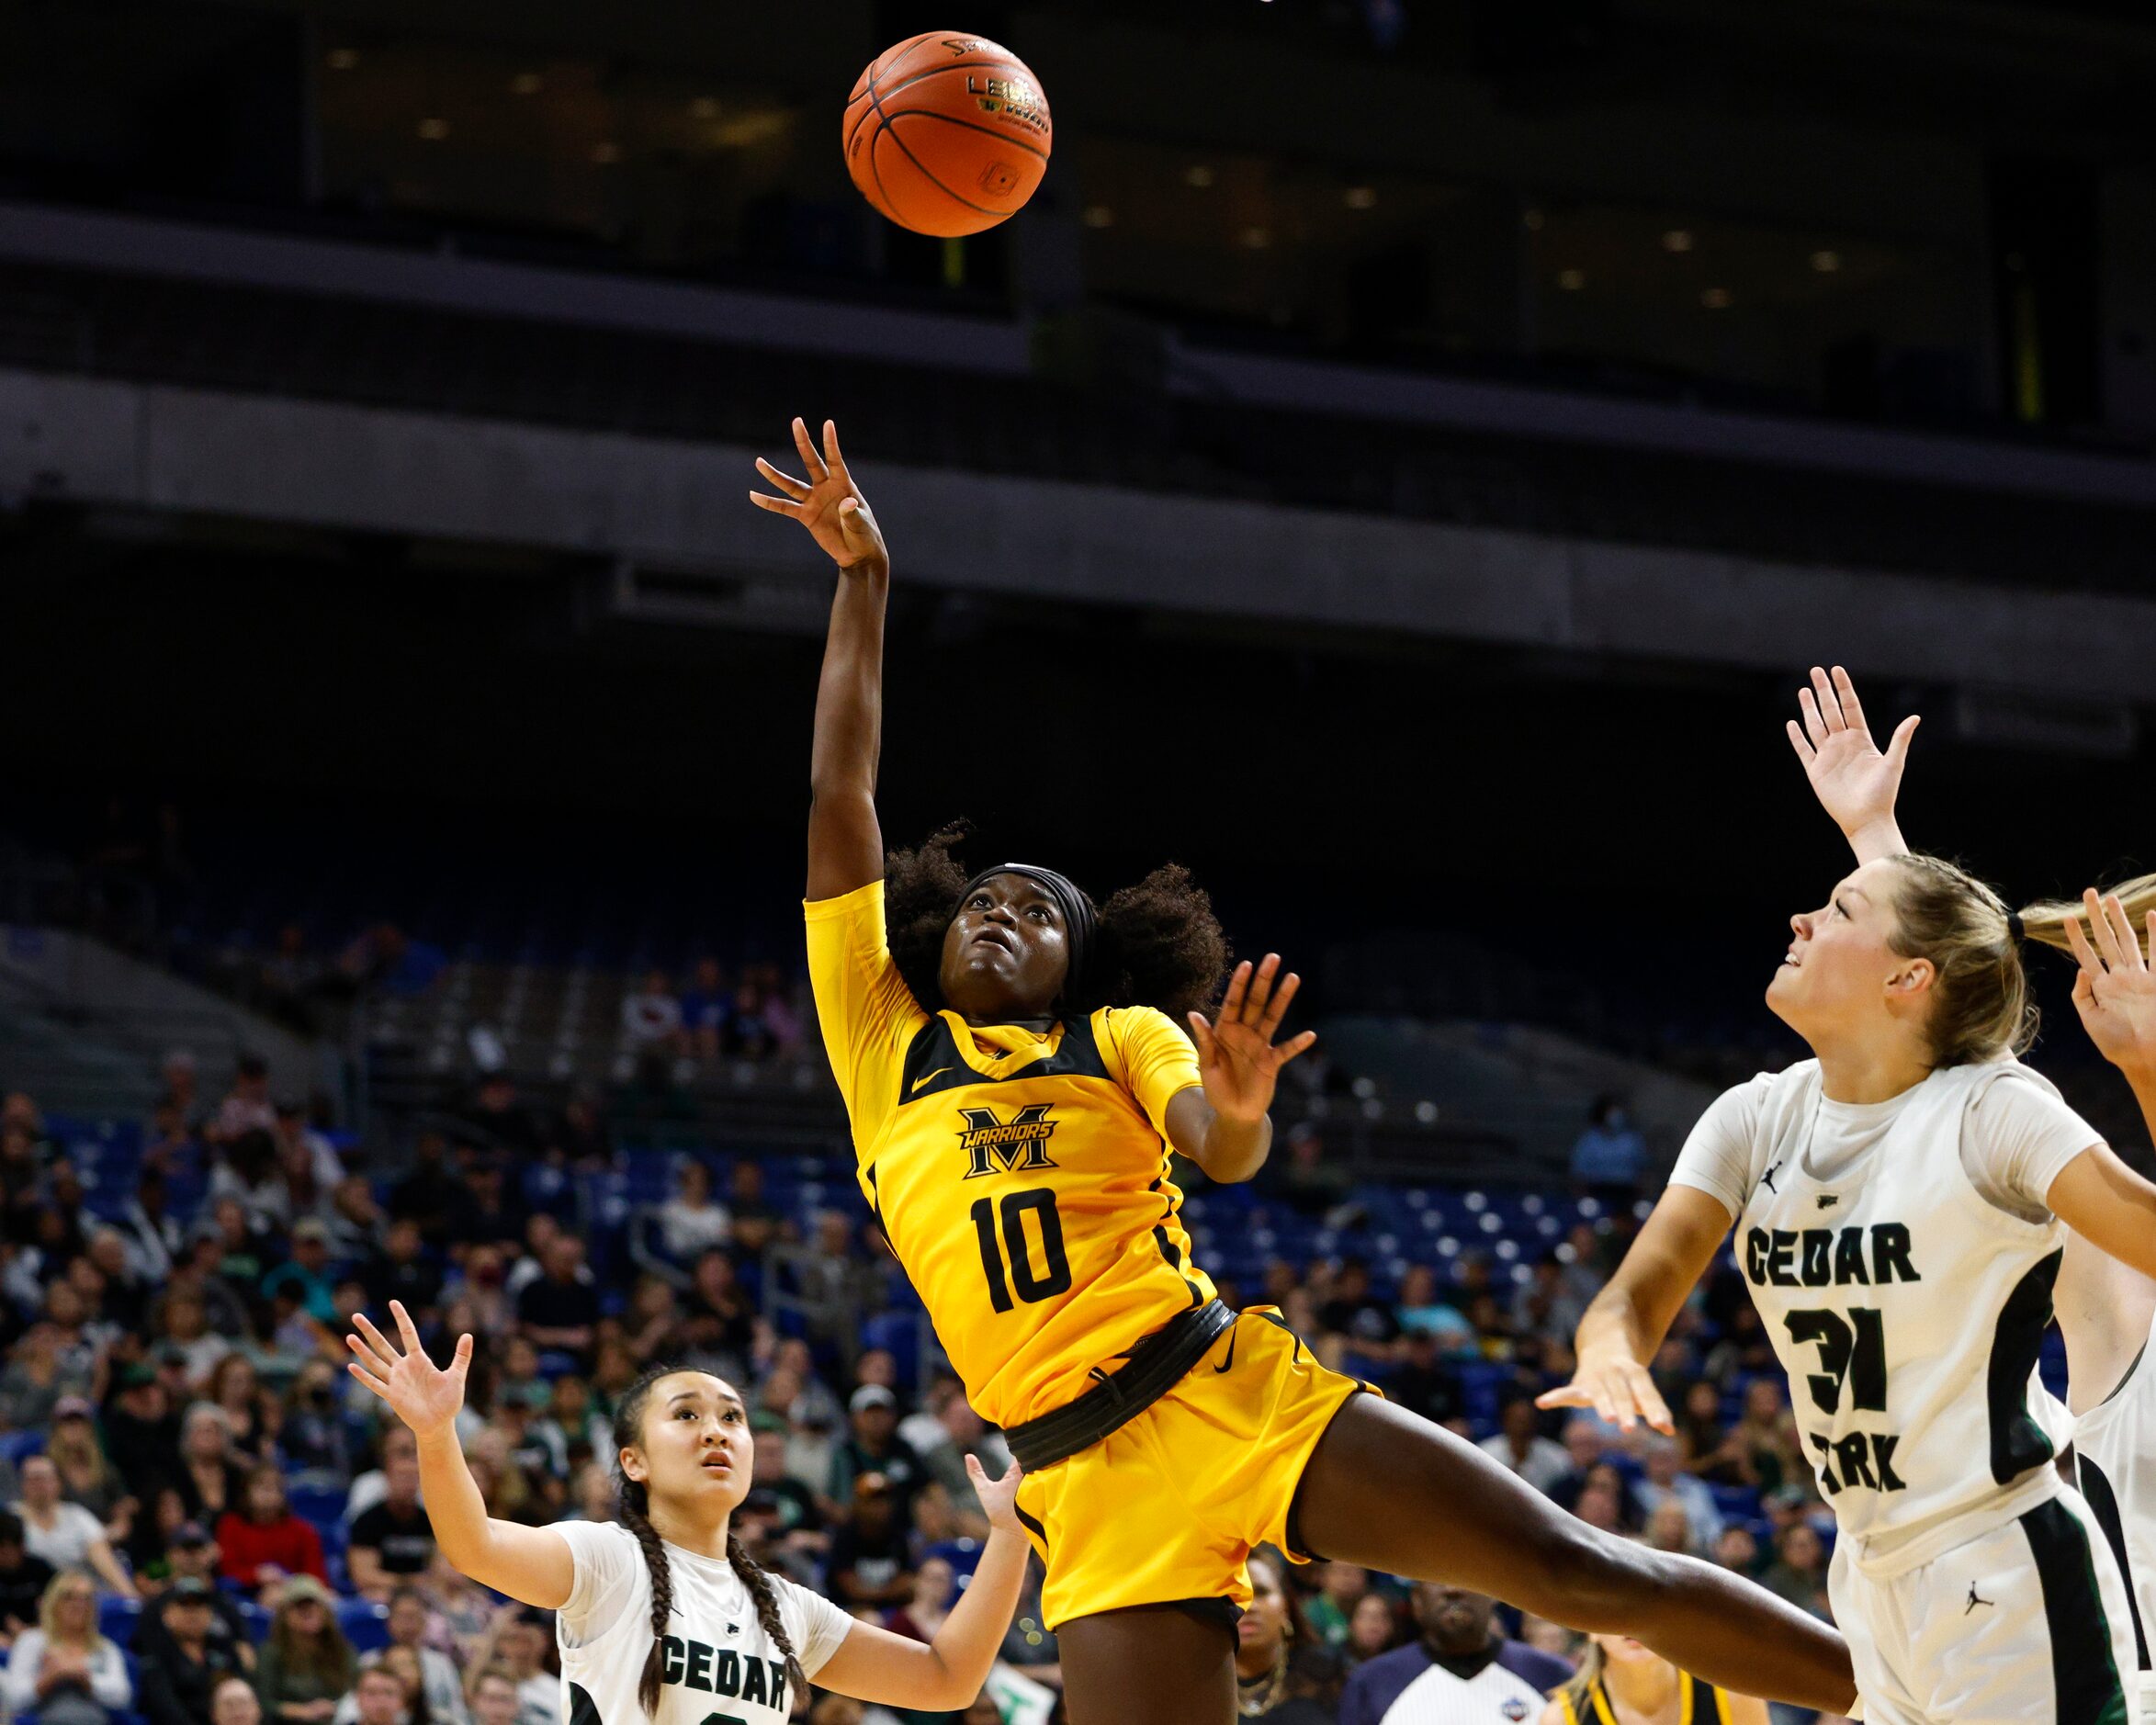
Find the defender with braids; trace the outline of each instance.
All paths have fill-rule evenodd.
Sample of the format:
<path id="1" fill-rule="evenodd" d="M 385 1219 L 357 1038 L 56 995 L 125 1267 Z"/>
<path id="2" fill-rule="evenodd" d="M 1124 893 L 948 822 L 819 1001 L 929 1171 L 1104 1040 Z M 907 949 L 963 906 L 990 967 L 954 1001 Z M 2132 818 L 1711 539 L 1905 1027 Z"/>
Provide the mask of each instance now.
<path id="1" fill-rule="evenodd" d="M 931 1713 L 962 1710 L 978 1695 L 1014 1609 L 1025 1566 L 1025 1543 L 1011 1507 L 1020 1471 L 991 1482 L 970 1457 L 966 1465 L 992 1528 L 970 1586 L 927 1646 L 852 1618 L 836 1606 L 756 1565 L 729 1524 L 751 1487 L 753 1452 L 742 1403 L 728 1382 L 705 1371 L 663 1368 L 647 1371 L 623 1393 L 613 1425 L 621 1521 L 528 1527 L 490 1517 L 463 1457 L 455 1425 L 472 1354 L 472 1336 L 460 1336 L 447 1370 L 433 1366 L 401 1302 L 389 1303 L 402 1346 L 389 1341 L 364 1314 L 354 1314 L 351 1374 L 383 1398 L 415 1434 L 428 1512 L 439 1550 L 464 1575 L 525 1604 L 556 1611 L 567 1725 L 784 1725 L 807 1683 L 866 1701 Z"/>
<path id="2" fill-rule="evenodd" d="M 1463 1442 L 1318 1366 L 1274 1310 L 1228 1311 L 1194 1259 L 1168 1167 L 1172 1149 L 1220 1181 L 1247 1180 L 1267 1157 L 1276 1074 L 1314 1038 L 1273 1041 L 1298 985 L 1273 956 L 1235 966 L 1216 1014 L 1207 1014 L 1229 952 L 1206 898 L 1180 869 L 1163 869 L 1100 907 L 1056 871 L 1008 862 L 968 876 L 954 857 L 954 831 L 886 860 L 875 809 L 887 552 L 827 422 L 820 452 L 799 420 L 792 426 L 806 479 L 758 464 L 779 496 L 751 493 L 761 508 L 798 520 L 841 569 L 817 704 L 806 913 L 810 968 L 825 1043 L 852 1118 L 859 1179 L 979 1413 L 1001 1425 L 1025 1473 L 1015 1506 L 1046 1567 L 1044 1614 L 1057 1631 L 1070 1725 L 1227 1725 L 1236 1711 L 1234 1619 L 1251 1595 L 1245 1561 L 1260 1541 L 1493 1593 L 1563 1622 L 1638 1635 L 1697 1670 L 1812 1707 L 1841 1708 L 1854 1697 L 1845 1647 L 1831 1629 L 1724 1572 L 1597 1535 Z M 1023 719 L 999 715 L 999 740 L 1024 750 Z"/>
<path id="3" fill-rule="evenodd" d="M 2083 965 L 2074 998 L 2101 1047 L 2134 1074 L 2156 1057 L 2156 1009 L 2125 905 L 2117 896 L 2013 908 L 1957 864 L 1908 851 L 1892 815 L 1914 718 L 1876 749 L 1846 672 L 1814 670 L 1789 734 L 1814 787 L 1859 861 L 1818 909 L 1800 913 L 1766 1000 L 1817 1056 L 1732 1088 L 1694 1128 L 1655 1211 L 1577 1329 L 1575 1381 L 1542 1404 L 1589 1406 L 1622 1426 L 1674 1426 L 1647 1370 L 1677 1311 L 1735 1225 L 1739 1267 L 1784 1367 L 1818 1480 L 1840 1528 L 1828 1587 L 1874 1725 L 2122 1725 L 2139 1655 L 2134 1607 L 2102 1525 L 2053 1466 L 2061 1442 L 2034 1370 L 2064 1263 L 2111 1257 L 2156 1277 L 2156 1187 L 2134 1175 L 2042 1077 L 2018 1062 L 2037 1028 L 2021 952 L 2024 936 L 2072 949 Z M 2078 1404 L 2104 1392 L 2132 1340 L 2077 1308 L 2063 1310 Z M 2145 1042 L 2120 1024 L 2137 1009 L 2148 1020 Z M 2086 1370 L 2100 1340 L 2112 1371 Z"/>

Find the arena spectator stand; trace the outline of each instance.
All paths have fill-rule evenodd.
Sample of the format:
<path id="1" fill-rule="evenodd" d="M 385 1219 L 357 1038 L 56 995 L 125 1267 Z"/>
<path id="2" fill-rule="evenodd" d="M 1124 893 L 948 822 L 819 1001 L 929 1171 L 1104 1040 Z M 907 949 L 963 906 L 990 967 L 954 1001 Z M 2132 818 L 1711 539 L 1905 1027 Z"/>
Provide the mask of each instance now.
<path id="1" fill-rule="evenodd" d="M 432 1136 L 415 1162 L 360 1176 L 373 1221 L 334 1232 L 302 1214 L 296 1159 L 277 1156 L 250 1181 L 231 1096 L 147 1143 L 140 1122 L 44 1116 L 19 1096 L 9 1104 L 9 1354 L 0 1407 L 33 1408 L 40 1391 L 96 1396 L 103 1454 L 219 1391 L 203 1450 L 166 1480 L 129 1476 L 124 1503 L 70 1480 L 70 1501 L 103 1502 L 102 1523 L 150 1604 L 107 1592 L 97 1610 L 105 1636 L 124 1648 L 197 1552 L 186 1543 L 211 1474 L 230 1495 L 265 1458 L 282 1467 L 289 1511 L 319 1541 L 341 1634 L 362 1658 L 386 1647 L 396 1587 L 416 1586 L 468 1658 L 492 1620 L 412 1541 L 389 1534 L 410 1452 L 329 1366 L 340 1332 L 313 1319 L 293 1286 L 264 1293 L 316 1232 L 334 1242 L 338 1310 L 401 1276 L 432 1347 L 469 1327 L 481 1336 L 465 1439 L 495 1512 L 535 1520 L 605 1512 L 604 1420 L 611 1398 L 648 1358 L 686 1354 L 751 1387 L 767 1479 L 746 1514 L 764 1559 L 824 1585 L 836 1563 L 883 1600 L 905 1601 L 931 1561 L 963 1584 L 977 1533 L 940 1456 L 955 1446 L 994 1455 L 996 1439 L 966 1418 L 911 1293 L 881 1253 L 842 1156 L 685 1156 L 629 1143 L 570 1160 L 537 1124 L 538 1154 L 517 1157 Z M 1684 1317 L 1657 1367 L 1685 1422 L 1676 1445 L 1620 1440 L 1590 1419 L 1535 1416 L 1528 1399 L 1567 1372 L 1569 1329 L 1636 1219 L 1597 1200 L 1550 1189 L 1352 1184 L 1319 1177 L 1319 1157 L 1289 1153 L 1250 1186 L 1194 1189 L 1184 1208 L 1200 1259 L 1235 1301 L 1276 1302 L 1322 1353 L 1504 1456 L 1500 1431 L 1536 1439 L 1530 1477 L 1579 1514 L 1632 1534 L 1754 1566 L 1793 1596 L 1814 1600 L 1824 1544 L 1779 1383 L 1728 1262 Z M 1405 1635 L 1403 1589 L 1329 1568 L 1318 1575 L 1317 1618 L 1353 1662 Z M 218 1584 L 248 1636 L 259 1640 L 288 1583 L 242 1584 L 227 1567 Z M 850 1483 L 865 1456 L 883 1480 L 906 1472 L 910 1516 L 897 1523 Z M 580 1287 L 596 1316 L 588 1336 L 569 1335 L 531 1293 L 548 1285 Z M 47 1424 L 32 1418 L 0 1434 L 0 1465 L 14 1471 L 49 1449 Z M 371 1537 L 394 1573 L 362 1590 L 349 1552 Z M 239 1318 L 206 1347 L 185 1309 L 212 1304 Z M 380 1462 L 382 1486 L 324 1463 L 325 1418 L 352 1470 Z M 446 1210 L 458 1215 L 447 1253 L 412 1253 Z M 357 1194 L 342 1186 L 315 1201 L 351 1224 Z M 889 1551 L 867 1584 L 863 1550 Z"/>
<path id="2" fill-rule="evenodd" d="M 335 1001 L 372 1040 L 387 1027 L 427 1056 L 406 1111 L 378 1110 L 364 1135 L 279 1102 L 257 1067 L 166 1060 L 147 1113 L 51 1111 L 9 1097 L 0 1184 L 9 1237 L 0 1322 L 0 1485 L 15 1504 L 32 1457 L 64 1463 L 60 1496 L 95 1519 L 141 1600 L 107 1587 L 97 1619 L 116 1649 L 154 1641 L 175 1584 L 199 1576 L 236 1640 L 261 1643 L 292 1585 L 222 1547 L 265 1461 L 334 1595 L 330 1620 L 361 1662 L 389 1651 L 401 1597 L 465 1689 L 491 1672 L 540 1697 L 547 1639 L 433 1562 L 410 1448 L 342 1374 L 340 1313 L 402 1298 L 436 1349 L 466 1328 L 481 1337 L 465 1442 L 495 1513 L 533 1520 L 611 1515 L 606 1420 L 613 1398 L 647 1359 L 686 1356 L 751 1388 L 762 1480 L 743 1516 L 760 1557 L 889 1621 L 931 1622 L 968 1574 L 979 1535 L 958 1455 L 1002 1456 L 950 1378 L 920 1306 L 878 1240 L 819 1070 L 810 1015 L 736 1041 L 737 967 L 718 960 L 653 971 L 635 946 L 587 966 L 497 961 L 472 941 L 429 948 L 374 919 L 340 950 L 263 916 L 273 941 L 216 942 L 223 986 L 289 1006 L 352 958 L 367 985 Z M 1461 1157 L 1472 1177 L 1373 1178 L 1372 1121 L 1487 1113 L 1508 1083 L 1537 1081 L 1590 1097 L 1616 1057 L 1525 1025 L 1370 1015 L 1332 1024 L 1340 1069 L 1282 1103 L 1289 1123 L 1272 1162 L 1251 1185 L 1215 1188 L 1191 1173 L 1183 1213 L 1200 1261 L 1235 1303 L 1275 1303 L 1320 1354 L 1474 1442 L 1586 1520 L 1742 1569 L 1815 1610 L 1832 1530 L 1812 1492 L 1778 1371 L 1729 1258 L 1683 1314 L 1656 1367 L 1681 1423 L 1673 1443 L 1537 1413 L 1531 1397 L 1569 1375 L 1571 1331 L 1645 1205 L 1607 1177 L 1572 1187 L 1481 1144 Z M 1406 1587 L 1332 1564 L 1289 1579 L 1343 1673 L 1413 1637 Z M 1527 1003 L 1552 985 L 1469 962 L 1395 973 L 1450 976 L 1448 1004 Z M 1004 1650 L 1012 1670 L 1054 1682 L 1054 1650 L 1033 1603 Z M 638 1081 L 653 1064 L 707 1086 L 701 1106 L 667 1112 Z M 1567 1152 L 1588 1122 L 1586 1102 L 1550 1111 L 1545 1129 Z M 561 1072 L 559 1024 L 579 990 L 577 1059 Z M 1568 1652 L 1563 1632 L 1529 1620 L 1517 1632 L 1546 1652 Z M 1381 974 L 1352 953 L 1335 968 L 1351 984 Z M 1399 1165 L 1440 1167 L 1427 1141 Z M 97 1421 L 56 1418 L 79 1395 Z M 93 1450 L 120 1471 L 100 1491 Z M 473 1070 L 489 1036 L 503 1065 Z"/>

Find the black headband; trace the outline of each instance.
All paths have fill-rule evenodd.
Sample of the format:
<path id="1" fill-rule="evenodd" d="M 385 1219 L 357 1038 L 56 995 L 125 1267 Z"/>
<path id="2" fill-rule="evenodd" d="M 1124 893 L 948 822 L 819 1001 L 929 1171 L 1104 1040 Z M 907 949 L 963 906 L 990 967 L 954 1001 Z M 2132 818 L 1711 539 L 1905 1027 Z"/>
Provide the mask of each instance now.
<path id="1" fill-rule="evenodd" d="M 1097 920 L 1093 906 L 1085 894 L 1067 877 L 1053 870 L 1017 862 L 1003 862 L 978 872 L 966 885 L 960 896 L 961 907 L 984 882 L 998 874 L 1015 874 L 1028 879 L 1045 891 L 1055 904 L 1066 928 L 1068 957 L 1065 996 L 1078 996 L 1088 969 L 1095 941 Z"/>

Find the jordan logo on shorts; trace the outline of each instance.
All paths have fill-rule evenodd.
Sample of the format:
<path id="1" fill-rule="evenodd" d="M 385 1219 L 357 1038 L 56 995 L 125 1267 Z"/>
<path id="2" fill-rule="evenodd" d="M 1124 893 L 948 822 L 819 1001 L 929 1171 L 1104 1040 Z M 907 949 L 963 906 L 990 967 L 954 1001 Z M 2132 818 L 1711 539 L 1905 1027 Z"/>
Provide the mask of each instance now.
<path id="1" fill-rule="evenodd" d="M 1995 1602 L 1981 1599 L 1978 1593 L 1976 1585 L 1972 1581 L 1970 1585 L 1968 1603 L 1965 1608 L 1965 1616 L 1970 1615 L 1979 1606 L 1992 1607 Z"/>

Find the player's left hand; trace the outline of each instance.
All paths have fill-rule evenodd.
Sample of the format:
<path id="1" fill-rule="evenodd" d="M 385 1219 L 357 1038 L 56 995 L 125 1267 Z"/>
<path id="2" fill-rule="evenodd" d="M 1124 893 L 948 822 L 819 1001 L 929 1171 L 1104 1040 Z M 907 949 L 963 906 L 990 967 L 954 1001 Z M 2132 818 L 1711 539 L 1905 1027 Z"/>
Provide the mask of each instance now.
<path id="1" fill-rule="evenodd" d="M 991 1528 L 1023 1535 L 1024 1530 L 1018 1518 L 1015 1507 L 1016 1494 L 1024 1476 L 1022 1469 L 1014 1461 L 999 1479 L 989 1479 L 978 1459 L 969 1453 L 965 1456 L 965 1467 Z"/>
<path id="2" fill-rule="evenodd" d="M 1315 1033 L 1308 1030 L 1276 1046 L 1272 1040 L 1300 984 L 1299 975 L 1290 973 L 1275 986 L 1281 962 L 1278 953 L 1268 953 L 1255 968 L 1247 960 L 1236 966 L 1214 1022 L 1194 1010 L 1189 1016 L 1196 1044 L 1204 1099 L 1219 1117 L 1252 1125 L 1263 1118 L 1271 1104 L 1280 1067 L 1315 1043 Z"/>
<path id="3" fill-rule="evenodd" d="M 2132 1077 L 2156 1076 L 2156 976 L 2119 896 L 2085 890 L 2083 903 L 2090 931 L 2084 936 L 2080 918 L 2066 921 L 2068 941 L 2079 965 L 2071 997 L 2085 1029 L 2104 1056 Z M 2156 952 L 2156 911 L 2148 916 L 2150 952 Z"/>
<path id="4" fill-rule="evenodd" d="M 1833 667 L 1832 674 L 1815 665 L 1810 671 L 1810 688 L 1799 691 L 1802 723 L 1787 721 L 1786 731 L 1821 804 L 1854 844 L 1862 833 L 1883 832 L 1894 827 L 1896 802 L 1910 744 L 1920 720 L 1910 715 L 1898 725 L 1883 751 L 1875 744 L 1850 676 L 1841 666 Z"/>

